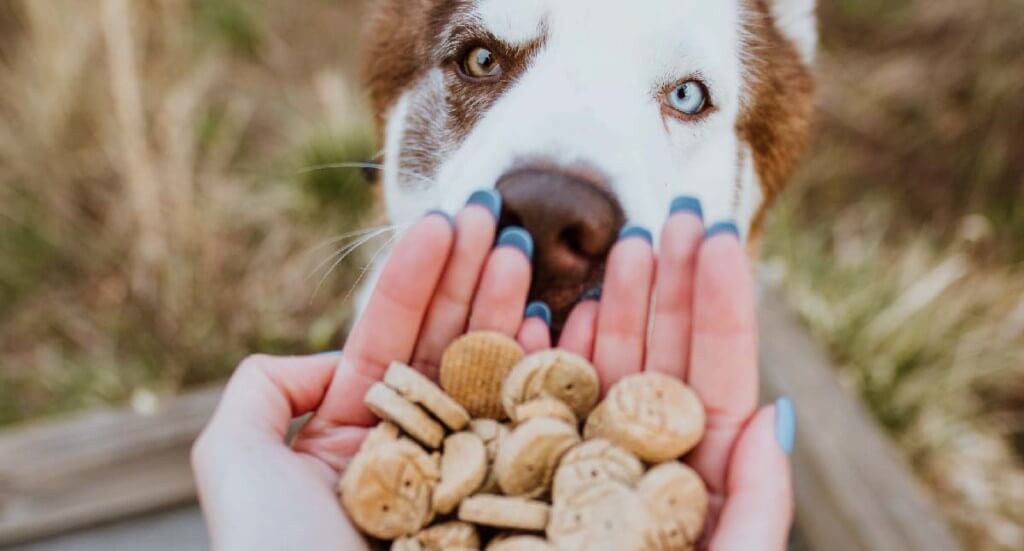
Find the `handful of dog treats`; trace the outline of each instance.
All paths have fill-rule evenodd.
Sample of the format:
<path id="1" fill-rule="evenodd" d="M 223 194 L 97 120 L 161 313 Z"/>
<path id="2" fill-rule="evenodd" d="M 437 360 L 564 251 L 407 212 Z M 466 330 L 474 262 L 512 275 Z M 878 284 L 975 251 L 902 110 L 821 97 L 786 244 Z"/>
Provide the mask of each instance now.
<path id="1" fill-rule="evenodd" d="M 382 380 L 366 392 L 365 403 L 383 421 L 371 431 L 338 485 L 342 505 L 357 527 L 372 538 L 391 541 L 392 551 L 509 551 L 548 550 L 683 551 L 692 549 L 704 527 L 709 498 L 701 477 L 677 459 L 697 445 L 704 433 L 705 412 L 695 393 L 678 379 L 651 372 L 624 377 L 599 402 L 600 386 L 595 368 L 583 358 L 555 348 L 526 356 L 517 342 L 499 333 L 475 332 L 460 337 L 443 353 L 439 386 L 415 370 L 395 361 Z"/>

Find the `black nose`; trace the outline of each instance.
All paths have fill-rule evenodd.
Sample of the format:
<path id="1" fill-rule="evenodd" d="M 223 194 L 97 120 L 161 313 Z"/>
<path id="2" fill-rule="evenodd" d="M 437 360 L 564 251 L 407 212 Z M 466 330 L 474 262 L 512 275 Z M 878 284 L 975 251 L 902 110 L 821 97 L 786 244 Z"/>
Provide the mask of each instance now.
<path id="1" fill-rule="evenodd" d="M 605 259 L 624 221 L 622 208 L 603 182 L 591 175 L 553 168 L 527 168 L 508 173 L 499 180 L 496 187 L 505 201 L 500 226 L 519 225 L 525 227 L 532 235 L 535 247 L 533 284 L 530 298 L 546 301 L 553 310 L 564 314 L 575 303 L 581 293 L 600 282 Z"/>

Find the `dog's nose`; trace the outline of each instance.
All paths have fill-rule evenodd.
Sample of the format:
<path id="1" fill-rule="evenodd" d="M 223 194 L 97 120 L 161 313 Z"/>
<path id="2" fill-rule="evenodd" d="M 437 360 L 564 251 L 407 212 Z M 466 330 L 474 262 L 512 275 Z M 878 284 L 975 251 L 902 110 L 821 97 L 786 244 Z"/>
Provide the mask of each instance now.
<path id="1" fill-rule="evenodd" d="M 571 307 L 582 292 L 599 283 L 604 261 L 624 221 L 622 208 L 603 183 L 593 177 L 553 168 L 527 168 L 513 171 L 501 177 L 496 186 L 504 199 L 500 226 L 521 225 L 530 232 L 534 240 L 534 281 L 530 296 L 547 302 L 556 311 Z"/>

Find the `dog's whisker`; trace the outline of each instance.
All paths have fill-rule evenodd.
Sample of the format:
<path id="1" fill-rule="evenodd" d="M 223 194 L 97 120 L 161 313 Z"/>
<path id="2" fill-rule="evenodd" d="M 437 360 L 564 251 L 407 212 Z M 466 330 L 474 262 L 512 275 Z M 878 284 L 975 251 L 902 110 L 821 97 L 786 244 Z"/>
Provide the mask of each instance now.
<path id="1" fill-rule="evenodd" d="M 376 230 L 367 235 L 364 235 L 350 243 L 348 243 L 329 255 L 316 266 L 310 273 L 308 277 L 311 277 L 321 270 L 326 265 L 332 261 L 338 261 L 330 267 L 333 269 L 353 251 L 376 237 L 396 228 L 393 227 L 384 227 Z M 325 273 L 324 277 L 328 276 Z"/>
<path id="2" fill-rule="evenodd" d="M 323 286 L 327 279 L 342 262 L 355 251 L 375 238 L 390 231 L 398 235 L 397 227 L 383 229 L 378 231 L 361 239 L 357 242 L 346 246 L 341 252 L 336 254 L 336 257 L 331 265 L 319 280 L 311 298 L 311 300 L 315 299 L 319 291 Z M 392 236 L 388 241 L 388 243 L 396 237 Z"/>
<path id="3" fill-rule="evenodd" d="M 351 286 L 342 300 L 342 304 L 345 304 L 362 281 L 364 278 L 368 270 L 372 268 L 382 253 L 387 250 L 390 245 L 398 236 L 397 232 L 396 234 L 391 236 L 371 257 L 369 261 L 362 268 L 356 280 Z"/>
<path id="4" fill-rule="evenodd" d="M 396 226 L 373 226 L 375 227 L 366 228 L 345 233 L 329 238 L 324 241 L 309 248 L 305 254 L 311 254 L 325 248 L 343 241 L 351 239 L 354 240 L 373 232 L 382 229 L 392 228 Z"/>
<path id="5" fill-rule="evenodd" d="M 316 171 L 335 169 L 369 169 L 383 171 L 385 170 L 385 166 L 379 163 L 363 162 L 341 162 L 337 163 L 329 163 L 304 167 L 298 170 L 297 174 L 305 174 Z M 417 179 L 421 182 L 432 186 L 436 184 L 434 180 L 425 175 L 406 169 L 397 169 L 399 174 Z"/>

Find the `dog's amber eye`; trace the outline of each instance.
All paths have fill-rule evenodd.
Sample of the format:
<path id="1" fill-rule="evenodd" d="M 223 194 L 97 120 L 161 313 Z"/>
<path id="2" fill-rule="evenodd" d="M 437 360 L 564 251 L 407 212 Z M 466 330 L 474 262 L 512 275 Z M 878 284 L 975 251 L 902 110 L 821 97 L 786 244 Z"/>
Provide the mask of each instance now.
<path id="1" fill-rule="evenodd" d="M 469 51 L 466 55 L 462 63 L 462 69 L 467 76 L 474 78 L 492 78 L 500 75 L 502 68 L 495 55 L 488 49 L 481 47 L 476 47 Z"/>
<path id="2" fill-rule="evenodd" d="M 670 91 L 667 99 L 670 106 L 674 109 L 687 115 L 698 115 L 705 111 L 708 105 L 707 97 L 708 93 L 703 83 L 695 80 L 691 80 L 677 86 Z"/>

